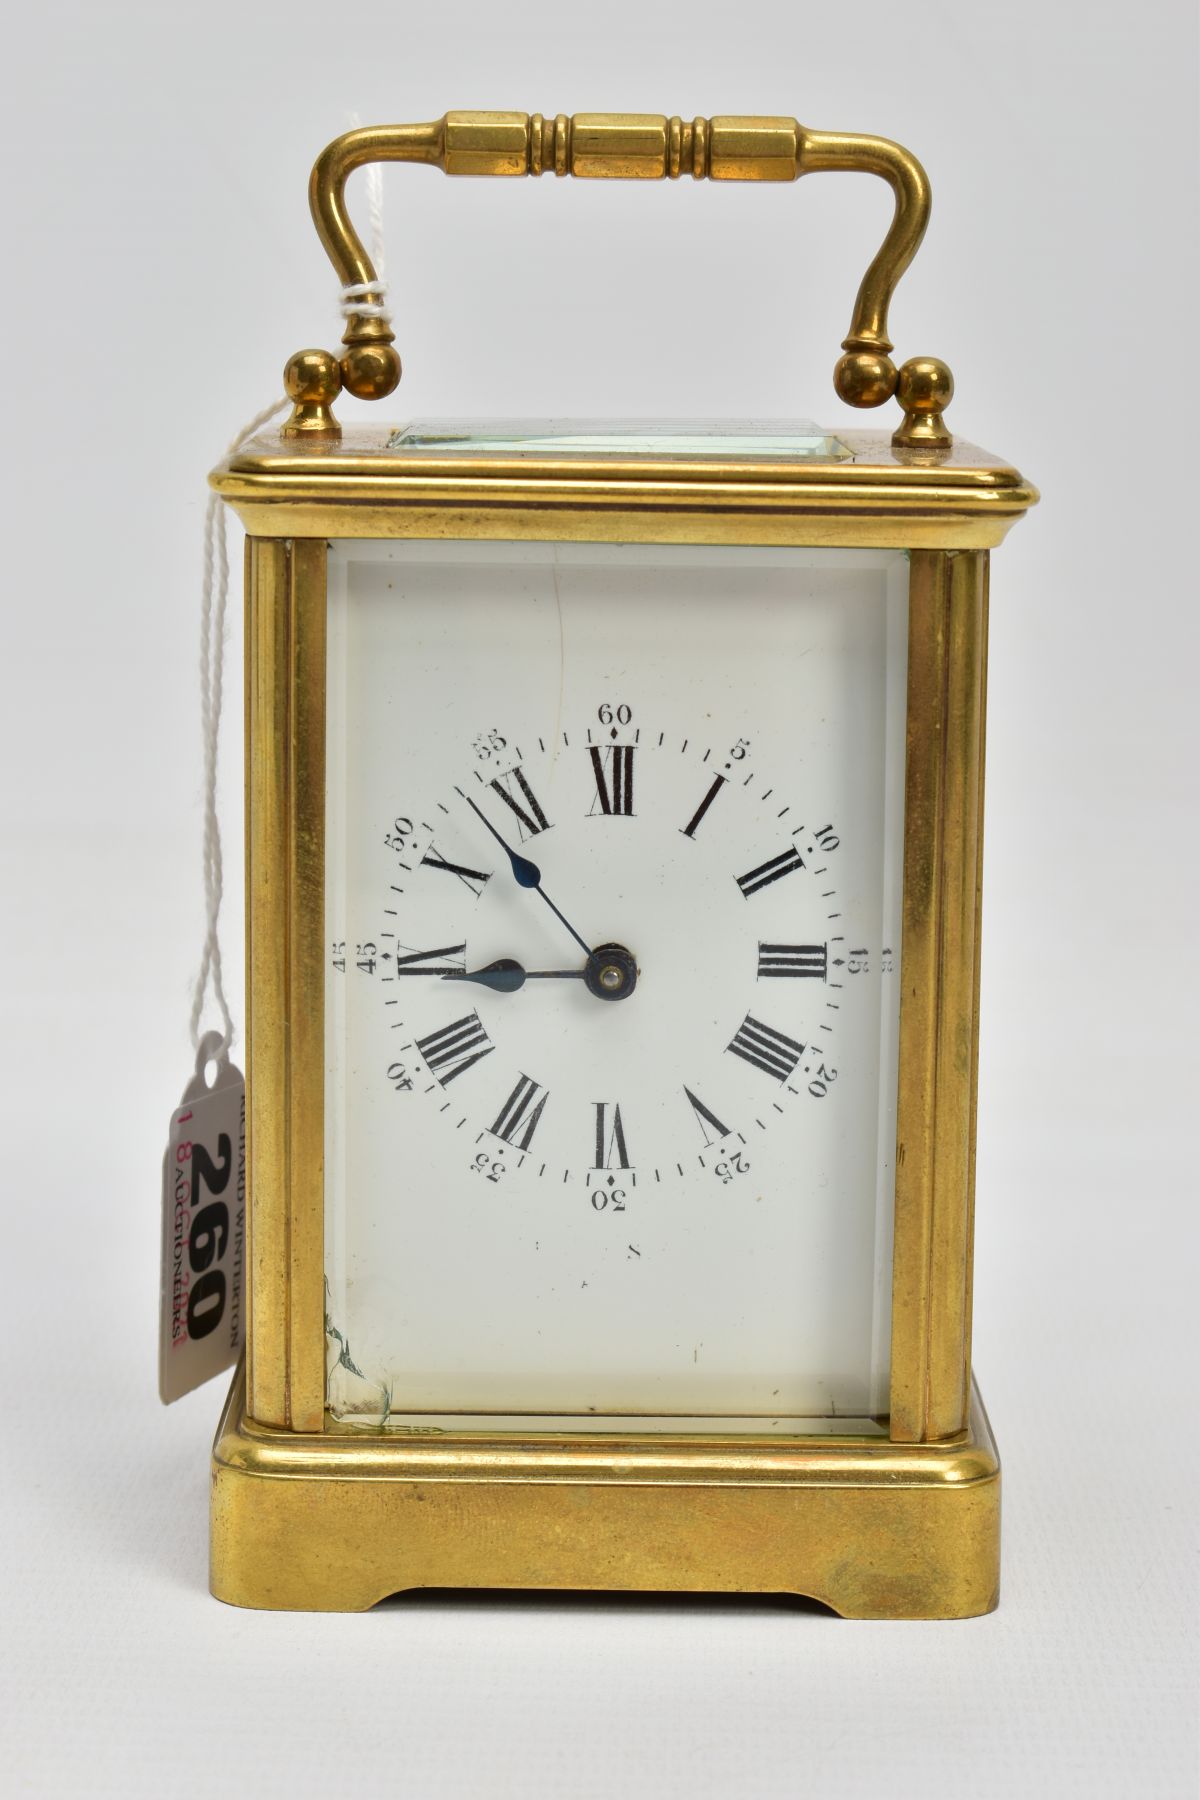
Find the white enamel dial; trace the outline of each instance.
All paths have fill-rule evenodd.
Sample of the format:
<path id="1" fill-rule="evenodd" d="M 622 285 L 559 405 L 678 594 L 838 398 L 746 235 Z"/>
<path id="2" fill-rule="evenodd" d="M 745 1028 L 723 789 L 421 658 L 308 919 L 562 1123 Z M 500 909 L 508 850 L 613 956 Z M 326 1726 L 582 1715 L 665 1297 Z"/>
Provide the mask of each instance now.
<path id="1" fill-rule="evenodd" d="M 906 563 L 883 553 L 637 547 L 362 543 L 333 547 L 330 581 L 326 1214 L 332 1407 L 367 1418 L 470 1413 L 742 1417 L 755 1426 L 885 1411 L 902 806 Z"/>

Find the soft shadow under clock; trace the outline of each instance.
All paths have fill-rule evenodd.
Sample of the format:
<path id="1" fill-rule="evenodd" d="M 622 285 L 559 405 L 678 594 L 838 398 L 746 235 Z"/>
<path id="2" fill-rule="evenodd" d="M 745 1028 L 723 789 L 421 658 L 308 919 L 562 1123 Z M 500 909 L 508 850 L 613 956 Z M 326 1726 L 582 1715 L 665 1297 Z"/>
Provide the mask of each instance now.
<path id="1" fill-rule="evenodd" d="M 769 1611 L 840 1617 L 830 1606 L 806 1596 L 783 1594 L 699 1593 L 574 1590 L 416 1588 L 404 1590 L 387 1597 L 371 1610 L 415 1609 L 448 1610 L 461 1609 L 566 1612 L 599 1612 L 662 1613 L 674 1611 L 696 1614 L 712 1612 L 753 1614 Z"/>

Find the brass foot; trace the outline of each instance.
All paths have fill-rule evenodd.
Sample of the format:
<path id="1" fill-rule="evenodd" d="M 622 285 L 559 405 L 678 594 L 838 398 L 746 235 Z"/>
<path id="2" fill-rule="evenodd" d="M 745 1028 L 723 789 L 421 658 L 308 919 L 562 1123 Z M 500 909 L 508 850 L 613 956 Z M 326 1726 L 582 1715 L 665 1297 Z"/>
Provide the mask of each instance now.
<path id="1" fill-rule="evenodd" d="M 258 1425 L 246 1416 L 244 1373 L 239 1369 L 213 1451 L 211 1591 L 227 1603 L 255 1608 L 317 1611 L 366 1609 L 392 1593 L 420 1587 L 795 1594 L 814 1598 L 846 1618 L 962 1618 L 988 1612 L 998 1599 L 1000 1464 L 977 1396 L 968 1431 L 948 1443 L 919 1445 L 868 1437 L 712 1441 L 706 1438 L 525 1433 L 419 1437 L 337 1430 L 296 1433 Z"/>

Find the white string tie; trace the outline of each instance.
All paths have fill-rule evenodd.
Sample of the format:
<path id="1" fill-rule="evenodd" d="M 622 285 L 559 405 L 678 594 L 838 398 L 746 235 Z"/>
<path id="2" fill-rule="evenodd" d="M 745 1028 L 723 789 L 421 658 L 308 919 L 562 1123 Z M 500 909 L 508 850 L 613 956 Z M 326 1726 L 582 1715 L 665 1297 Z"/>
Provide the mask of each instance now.
<path id="1" fill-rule="evenodd" d="M 224 505 L 216 492 L 210 491 L 205 515 L 199 668 L 204 780 L 203 863 L 205 901 L 205 933 L 202 956 L 193 991 L 190 1025 L 192 1046 L 199 1051 L 202 1038 L 200 1024 L 209 985 L 221 1019 L 221 1033 L 210 1053 L 213 1060 L 224 1061 L 233 1042 L 234 1027 L 224 987 L 218 922 L 223 898 L 223 859 L 217 807 L 217 765 L 222 706 L 229 568 Z M 349 284 L 340 291 L 342 317 L 356 315 L 389 320 L 384 269 L 382 170 L 376 162 L 367 167 L 368 208 L 373 261 L 379 277 L 373 282 Z M 232 440 L 226 453 L 229 457 L 290 403 L 281 399 L 259 411 Z M 211 1044 L 217 1034 L 207 1034 L 206 1043 Z"/>
<path id="2" fill-rule="evenodd" d="M 388 287 L 385 270 L 382 165 L 376 161 L 366 165 L 367 208 L 372 261 L 378 278 L 372 283 L 349 283 L 340 290 L 340 308 L 343 319 L 355 316 L 384 319 L 390 326 L 391 320 L 387 301 Z M 357 113 L 351 115 L 351 124 L 357 128 L 361 122 Z"/>
<path id="3" fill-rule="evenodd" d="M 210 1056 L 220 1062 L 226 1058 L 233 1041 L 234 1027 L 224 988 L 219 933 L 219 918 L 223 895 L 223 861 L 216 792 L 219 737 L 223 700 L 223 679 L 229 568 L 224 505 L 216 491 L 210 491 L 205 515 L 199 668 L 204 784 L 203 825 L 203 868 L 205 903 L 205 934 L 201 962 L 194 986 L 190 1024 L 192 1047 L 199 1049 L 202 1035 L 200 1023 L 209 983 L 221 1018 L 220 1039 Z M 226 455 L 230 455 L 289 404 L 278 400 L 255 415 L 230 443 Z"/>
<path id="4" fill-rule="evenodd" d="M 388 283 L 380 279 L 370 283 L 347 284 L 340 291 L 340 309 L 342 318 L 347 319 L 353 315 L 382 318 L 390 322 L 390 312 L 386 302 Z M 377 300 L 371 300 L 369 296 L 378 296 Z"/>

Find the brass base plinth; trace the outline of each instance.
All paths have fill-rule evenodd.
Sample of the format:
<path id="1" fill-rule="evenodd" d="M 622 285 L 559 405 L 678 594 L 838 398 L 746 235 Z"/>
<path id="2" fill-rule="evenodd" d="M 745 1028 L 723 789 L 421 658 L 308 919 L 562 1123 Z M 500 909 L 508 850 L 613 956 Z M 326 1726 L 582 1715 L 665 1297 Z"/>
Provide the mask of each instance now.
<path id="1" fill-rule="evenodd" d="M 260 1427 L 245 1416 L 244 1379 L 238 1371 L 214 1446 L 211 1554 L 211 1591 L 232 1605 L 287 1610 L 363 1610 L 397 1591 L 423 1587 L 793 1594 L 817 1599 L 845 1617 L 932 1619 L 986 1614 L 998 1601 L 1000 1463 L 976 1392 L 969 1431 L 951 1445 L 900 1445 L 872 1438 L 580 1437 L 472 1433 L 417 1436 L 360 1433 L 299 1434 Z"/>

